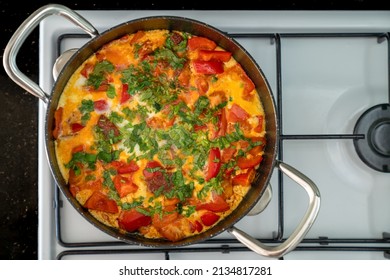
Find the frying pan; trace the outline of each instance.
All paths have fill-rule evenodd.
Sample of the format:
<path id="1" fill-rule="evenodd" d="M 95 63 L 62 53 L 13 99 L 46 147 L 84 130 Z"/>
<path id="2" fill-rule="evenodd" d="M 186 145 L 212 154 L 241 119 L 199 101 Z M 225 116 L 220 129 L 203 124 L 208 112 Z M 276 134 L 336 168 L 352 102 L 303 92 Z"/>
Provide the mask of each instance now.
<path id="1" fill-rule="evenodd" d="M 173 16 L 161 16 L 147 17 L 129 21 L 113 27 L 100 34 L 90 23 L 76 12 L 64 6 L 56 4 L 49 4 L 40 8 L 30 15 L 19 27 L 9 41 L 5 49 L 3 57 L 3 65 L 10 78 L 21 87 L 30 93 L 39 98 L 47 105 L 45 120 L 45 147 L 52 175 L 61 191 L 74 208 L 89 222 L 104 232 L 118 239 L 127 243 L 152 247 L 174 247 L 192 245 L 211 238 L 225 231 L 233 235 L 242 243 L 255 252 L 266 257 L 279 258 L 294 249 L 300 243 L 312 226 L 318 214 L 320 206 L 320 193 L 313 181 L 291 166 L 283 162 L 277 160 L 277 148 L 279 135 L 277 114 L 271 89 L 261 69 L 247 51 L 237 42 L 216 28 L 205 23 L 192 19 Z M 55 142 L 51 134 L 54 124 L 54 113 L 63 90 L 68 80 L 74 72 L 83 62 L 103 45 L 124 35 L 142 30 L 151 30 L 154 29 L 165 29 L 182 31 L 209 38 L 231 53 L 240 64 L 255 84 L 265 111 L 266 133 L 266 143 L 263 162 L 257 172 L 249 192 L 237 208 L 228 216 L 212 228 L 198 235 L 174 242 L 165 240 L 148 239 L 134 234 L 120 232 L 97 221 L 86 209 L 81 206 L 71 194 L 67 184 L 61 174 L 55 154 Z M 81 28 L 92 37 L 88 42 L 74 53 L 59 73 L 50 94 L 45 92 L 34 82 L 20 71 L 16 64 L 17 53 L 25 40 L 35 27 L 46 17 L 52 15 L 59 15 L 66 18 Z M 301 221 L 289 238 L 275 246 L 266 245 L 236 227 L 235 224 L 249 213 L 266 192 L 272 173 L 275 167 L 293 180 L 306 191 L 309 201 L 306 211 Z"/>

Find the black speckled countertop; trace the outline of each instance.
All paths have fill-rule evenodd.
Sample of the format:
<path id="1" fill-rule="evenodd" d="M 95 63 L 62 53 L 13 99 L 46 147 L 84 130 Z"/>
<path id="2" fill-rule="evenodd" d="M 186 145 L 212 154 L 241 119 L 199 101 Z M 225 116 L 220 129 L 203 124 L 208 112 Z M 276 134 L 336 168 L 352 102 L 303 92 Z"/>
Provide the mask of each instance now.
<path id="1" fill-rule="evenodd" d="M 25 91 L 12 81 L 1 66 L 0 73 L 0 153 L 1 157 L 0 168 L 0 259 L 37 259 L 38 195 L 38 135 L 38 99 Z M 223 6 L 210 5 L 211 1 L 167 1 L 160 3 L 153 1 L 133 1 L 113 1 L 80 3 L 72 1 L 59 1 L 55 2 L 76 10 L 90 10 L 97 9 L 101 10 L 132 9 L 144 10 L 148 9 L 159 10 L 234 10 L 238 9 L 243 10 L 389 10 L 389 4 L 383 1 L 352 0 L 348 1 L 260 1 L 252 0 L 239 2 L 240 6 L 235 3 L 227 3 Z M 54 2 L 40 1 L 29 1 L 20 5 L 16 8 L 11 1 L 0 1 L 0 37 L 1 57 L 7 43 L 17 28 L 33 11 L 46 4 Z M 19 53 L 17 60 L 20 70 L 38 83 L 38 56 L 39 34 L 37 29 L 26 41 Z"/>

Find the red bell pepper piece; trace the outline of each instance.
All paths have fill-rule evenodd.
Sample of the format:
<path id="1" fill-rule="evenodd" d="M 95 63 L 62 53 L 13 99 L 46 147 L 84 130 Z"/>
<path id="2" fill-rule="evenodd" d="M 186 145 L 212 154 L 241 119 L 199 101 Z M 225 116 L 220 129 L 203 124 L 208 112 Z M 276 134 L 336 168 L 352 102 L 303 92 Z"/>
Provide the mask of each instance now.
<path id="1" fill-rule="evenodd" d="M 81 75 L 85 77 L 86 78 L 88 78 L 90 73 L 93 72 L 94 66 L 94 64 L 88 63 L 86 63 L 81 71 Z"/>
<path id="2" fill-rule="evenodd" d="M 199 59 L 206 61 L 215 60 L 226 62 L 230 60 L 232 55 L 232 53 L 227 51 L 209 50 L 199 50 L 198 54 Z"/>
<path id="3" fill-rule="evenodd" d="M 218 148 L 211 148 L 209 152 L 208 160 L 208 164 L 206 176 L 206 181 L 208 181 L 213 178 L 217 176 L 220 170 L 221 166 L 221 156 L 220 149 Z"/>
<path id="4" fill-rule="evenodd" d="M 138 186 L 132 182 L 132 180 L 126 177 L 120 175 L 116 175 L 114 178 L 113 182 L 116 189 L 118 193 L 121 198 L 129 194 L 129 193 L 133 193 L 137 191 L 138 190 Z"/>
<path id="5" fill-rule="evenodd" d="M 161 189 L 162 187 L 165 191 L 169 191 L 173 186 L 171 179 L 173 173 L 172 172 L 168 172 L 163 168 L 159 162 L 155 161 L 150 161 L 152 162 L 148 162 L 144 170 L 143 169 L 143 174 L 149 191 L 153 192 L 153 193 Z"/>
<path id="6" fill-rule="evenodd" d="M 196 73 L 201 74 L 219 74 L 224 72 L 223 62 L 216 60 L 205 61 L 203 60 L 194 60 L 192 63 Z"/>
<path id="7" fill-rule="evenodd" d="M 262 115 L 259 115 L 258 117 L 257 115 L 258 123 L 254 129 L 255 132 L 259 132 L 259 133 L 263 131 L 263 129 L 264 119 Z"/>
<path id="8" fill-rule="evenodd" d="M 247 76 L 245 72 L 244 71 L 241 75 L 241 79 L 242 79 L 244 83 L 243 98 L 247 100 L 250 100 L 251 95 L 249 94 L 255 89 L 255 85 L 251 79 Z"/>
<path id="9" fill-rule="evenodd" d="M 143 174 L 145 178 L 146 179 L 150 179 L 157 176 L 161 176 L 163 175 L 161 171 L 158 171 L 158 170 L 160 167 L 162 171 L 162 166 L 159 162 L 155 161 L 151 161 L 149 162 L 148 162 L 144 170 L 143 169 Z M 154 169 L 156 170 L 153 170 Z"/>
<path id="10" fill-rule="evenodd" d="M 220 216 L 217 214 L 213 212 L 210 211 L 205 213 L 200 217 L 202 222 L 205 226 L 210 226 L 214 224 L 219 220 Z"/>
<path id="11" fill-rule="evenodd" d="M 79 123 L 72 123 L 71 125 L 71 129 L 73 133 L 77 133 L 78 132 L 85 127 L 81 124 Z"/>
<path id="12" fill-rule="evenodd" d="M 102 211 L 110 213 L 118 213 L 118 208 L 116 203 L 114 200 L 110 199 L 104 194 L 99 191 L 95 191 L 91 196 L 86 202 L 84 205 L 86 208 L 94 210 Z"/>
<path id="13" fill-rule="evenodd" d="M 261 155 L 257 155 L 249 158 L 242 157 L 237 160 L 237 165 L 242 169 L 246 169 L 252 167 L 253 167 L 261 163 L 262 159 L 263 159 Z"/>
<path id="14" fill-rule="evenodd" d="M 63 111 L 63 107 L 60 107 L 55 111 L 54 116 L 54 128 L 52 132 L 53 137 L 56 139 L 59 137 L 61 126 Z"/>
<path id="15" fill-rule="evenodd" d="M 150 224 L 152 220 L 150 216 L 147 216 L 139 212 L 135 209 L 133 207 L 133 209 L 126 211 L 122 211 L 119 217 L 118 218 L 118 223 L 119 227 L 129 232 L 133 232 L 137 230 L 142 226 L 146 226 Z"/>
<path id="16" fill-rule="evenodd" d="M 199 221 L 195 221 L 193 225 L 193 230 L 197 232 L 201 232 L 203 230 L 203 226 Z"/>
<path id="17" fill-rule="evenodd" d="M 217 46 L 215 42 L 209 39 L 204 37 L 195 36 L 188 39 L 188 49 L 191 51 L 198 49 L 213 50 Z"/>
<path id="18" fill-rule="evenodd" d="M 261 154 L 260 153 L 262 149 L 262 146 L 256 146 L 249 151 L 248 156 L 239 158 L 237 161 L 237 165 L 242 169 L 245 169 L 249 168 L 254 167 L 259 164 L 260 164 L 263 158 Z"/>
<path id="19" fill-rule="evenodd" d="M 72 148 L 72 155 L 79 152 L 83 152 L 85 148 L 83 144 L 76 146 Z"/>
<path id="20" fill-rule="evenodd" d="M 221 111 L 221 113 L 218 119 L 219 128 L 218 132 L 218 136 L 224 136 L 226 135 L 227 127 L 227 121 L 226 110 L 223 108 Z"/>
<path id="21" fill-rule="evenodd" d="M 203 209 L 208 210 L 214 212 L 222 212 L 226 211 L 230 209 L 230 205 L 227 203 L 223 197 L 213 192 L 212 195 L 212 201 L 199 204 L 196 206 L 196 210 L 200 210 Z"/>
<path id="22" fill-rule="evenodd" d="M 119 166 L 117 170 L 119 174 L 126 174 L 134 172 L 138 170 L 139 168 L 135 161 L 131 161 L 127 163 L 123 163 L 123 161 L 120 166 Z"/>
<path id="23" fill-rule="evenodd" d="M 232 178 L 232 183 L 235 185 L 239 185 L 246 186 L 250 184 L 253 180 L 255 176 L 255 172 L 254 168 L 249 168 L 245 173 L 241 173 L 237 175 Z"/>
<path id="24" fill-rule="evenodd" d="M 250 116 L 242 107 L 235 103 L 234 102 L 231 108 L 230 108 L 228 116 L 228 120 L 231 122 L 240 122 L 244 121 L 250 117 Z"/>
<path id="25" fill-rule="evenodd" d="M 237 150 L 235 149 L 237 148 L 231 147 L 226 147 L 228 148 L 224 148 L 222 151 L 221 161 L 224 163 L 228 163 L 233 157 Z"/>
<path id="26" fill-rule="evenodd" d="M 124 103 L 131 98 L 131 96 L 128 92 L 128 84 L 124 84 L 123 83 L 122 88 L 120 99 L 120 104 L 123 104 Z"/>

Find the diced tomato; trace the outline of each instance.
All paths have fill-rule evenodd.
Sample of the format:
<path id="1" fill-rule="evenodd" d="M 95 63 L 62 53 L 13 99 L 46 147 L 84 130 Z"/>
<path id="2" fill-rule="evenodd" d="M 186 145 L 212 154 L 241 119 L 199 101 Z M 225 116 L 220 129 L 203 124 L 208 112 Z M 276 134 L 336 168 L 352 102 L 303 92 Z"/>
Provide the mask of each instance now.
<path id="1" fill-rule="evenodd" d="M 251 98 L 252 97 L 251 92 L 255 89 L 255 85 L 251 79 L 247 76 L 245 72 L 241 72 L 243 73 L 240 75 L 242 80 L 244 83 L 243 98 L 249 101 Z"/>
<path id="2" fill-rule="evenodd" d="M 262 159 L 263 159 L 261 155 L 255 155 L 257 156 L 252 156 L 248 158 L 244 157 L 240 158 L 237 160 L 237 164 L 241 169 L 245 169 L 256 166 L 257 165 L 261 163 Z"/>
<path id="3" fill-rule="evenodd" d="M 229 111 L 228 118 L 229 121 L 232 122 L 240 122 L 244 121 L 250 117 L 250 115 L 239 105 L 235 103 L 233 103 Z"/>
<path id="4" fill-rule="evenodd" d="M 206 61 L 212 60 L 216 60 L 226 62 L 230 60 L 232 55 L 231 52 L 226 51 L 208 50 L 199 50 L 198 55 L 199 53 L 199 59 Z"/>
<path id="5" fill-rule="evenodd" d="M 157 229 L 162 236 L 171 241 L 177 241 L 182 239 L 186 237 L 186 236 L 192 229 L 192 225 L 189 220 L 186 219 L 182 217 L 178 217 L 177 219 L 166 225 Z"/>
<path id="6" fill-rule="evenodd" d="M 52 132 L 53 137 L 56 139 L 58 139 L 60 133 L 61 127 L 62 118 L 63 112 L 63 107 L 59 107 L 54 113 L 54 128 Z"/>
<path id="7" fill-rule="evenodd" d="M 143 169 L 143 174 L 146 179 L 149 179 L 154 177 L 155 176 L 163 175 L 161 171 L 158 171 L 159 168 L 163 168 L 161 164 L 159 162 L 155 161 L 151 161 L 149 162 L 148 162 L 144 170 Z"/>
<path id="8" fill-rule="evenodd" d="M 202 222 L 205 226 L 210 226 L 214 224 L 219 220 L 220 216 L 213 212 L 209 211 L 205 213 L 200 217 Z"/>
<path id="9" fill-rule="evenodd" d="M 87 180 L 89 181 L 85 181 L 88 174 L 87 172 L 81 171 L 81 175 L 76 175 L 72 168 L 69 172 L 69 189 L 73 196 L 76 197 L 77 193 L 83 190 L 89 190 L 93 192 L 99 192 L 102 188 L 102 181 L 98 179 L 93 181 Z"/>
<path id="10" fill-rule="evenodd" d="M 131 45 L 135 44 L 135 43 L 139 42 L 140 39 L 145 36 L 145 31 L 141 30 L 139 30 L 138 32 L 137 30 L 137 34 L 136 32 L 130 42 Z"/>
<path id="11" fill-rule="evenodd" d="M 168 172 L 164 170 L 160 163 L 159 163 L 155 161 L 150 161 L 152 162 L 148 162 L 143 172 L 148 189 L 150 191 L 154 193 L 162 188 L 167 192 L 171 190 L 173 186 L 171 178 L 173 173 L 172 172 Z"/>
<path id="12" fill-rule="evenodd" d="M 179 218 L 179 214 L 176 212 L 175 212 L 168 214 L 163 214 L 161 217 L 159 214 L 155 214 L 152 219 L 152 223 L 155 228 L 160 229 L 172 223 Z"/>
<path id="13" fill-rule="evenodd" d="M 188 39 L 188 49 L 191 51 L 198 49 L 210 50 L 214 50 L 216 47 L 217 46 L 215 42 L 209 39 L 204 37 L 195 36 Z"/>
<path id="14" fill-rule="evenodd" d="M 255 172 L 254 168 L 249 168 L 245 173 L 241 173 L 237 175 L 232 178 L 232 183 L 235 185 L 241 185 L 245 186 L 250 184 L 253 180 L 255 176 Z"/>
<path id="15" fill-rule="evenodd" d="M 206 61 L 200 60 L 194 60 L 192 63 L 193 66 L 196 72 L 196 73 L 201 74 L 210 74 L 210 75 L 223 73 L 224 71 L 223 62 L 215 60 Z"/>
<path id="16" fill-rule="evenodd" d="M 132 182 L 132 181 L 130 178 L 119 175 L 116 175 L 113 180 L 114 185 L 118 193 L 121 198 L 124 197 L 129 194 L 132 193 L 136 192 L 138 190 L 138 186 Z"/>
<path id="17" fill-rule="evenodd" d="M 72 123 L 71 125 L 71 129 L 73 133 L 76 133 L 83 129 L 85 126 L 81 125 L 83 124 L 77 123 Z"/>
<path id="18" fill-rule="evenodd" d="M 190 83 L 191 76 L 191 72 L 189 66 L 188 68 L 188 64 L 186 64 L 182 70 L 181 70 L 179 75 L 178 76 L 178 80 L 179 84 L 183 86 L 184 87 L 188 87 Z"/>
<path id="19" fill-rule="evenodd" d="M 84 147 L 85 148 L 83 144 L 76 146 L 72 148 L 72 154 L 76 154 L 75 153 L 84 151 Z"/>
<path id="20" fill-rule="evenodd" d="M 229 169 L 223 174 L 227 177 L 222 181 L 221 185 L 223 189 L 223 194 L 225 198 L 226 199 L 230 198 L 234 193 L 233 190 L 233 186 L 230 178 L 232 171 L 233 173 L 233 168 Z M 227 173 L 231 172 L 230 173 L 230 174 Z"/>
<path id="21" fill-rule="evenodd" d="M 86 78 L 88 78 L 90 73 L 93 71 L 94 67 L 95 66 L 91 63 L 86 63 L 81 71 L 81 75 L 85 77 Z"/>
<path id="22" fill-rule="evenodd" d="M 204 203 L 201 203 L 196 206 L 196 210 L 200 210 L 203 209 L 208 210 L 214 212 L 222 212 L 226 211 L 230 209 L 230 205 L 227 203 L 223 197 L 214 192 L 212 194 L 212 201 Z"/>
<path id="23" fill-rule="evenodd" d="M 123 104 L 124 103 L 131 98 L 131 96 L 128 92 L 128 84 L 123 84 L 122 87 L 121 95 L 120 100 L 120 104 Z"/>
<path id="24" fill-rule="evenodd" d="M 225 170 L 224 175 L 227 179 L 232 173 L 233 173 L 234 169 L 233 167 L 231 168 L 229 168 Z"/>
<path id="25" fill-rule="evenodd" d="M 260 146 L 256 146 L 249 151 L 247 156 L 243 157 L 241 157 L 237 160 L 237 164 L 241 169 L 245 169 L 253 167 L 261 163 L 262 159 L 263 159 L 261 154 L 262 147 Z"/>
<path id="26" fill-rule="evenodd" d="M 118 223 L 119 227 L 129 232 L 133 232 L 139 229 L 140 227 L 149 225 L 150 224 L 152 220 L 150 216 L 147 216 L 139 212 L 134 208 L 133 209 L 124 211 L 123 210 L 118 218 Z"/>
<path id="27" fill-rule="evenodd" d="M 95 101 L 94 102 L 94 109 L 99 112 L 102 112 L 107 110 L 109 106 L 106 100 L 102 99 L 99 100 Z"/>
<path id="28" fill-rule="evenodd" d="M 195 221 L 193 224 L 193 230 L 197 232 L 201 232 L 203 230 L 203 226 L 199 221 Z"/>
<path id="29" fill-rule="evenodd" d="M 80 171 L 76 174 L 75 170 L 72 167 L 69 171 L 69 177 L 68 181 L 70 186 L 70 190 L 73 195 L 74 197 L 79 189 L 79 188 L 74 192 L 72 190 L 72 186 L 74 187 L 78 187 L 80 184 L 81 186 L 84 182 L 85 176 L 85 172 L 81 163 L 78 163 L 76 164 Z"/>
<path id="30" fill-rule="evenodd" d="M 177 205 L 180 201 L 180 199 L 176 197 L 170 199 L 166 198 L 165 197 L 163 205 L 164 211 L 171 212 L 175 211 L 177 207 Z"/>
<path id="31" fill-rule="evenodd" d="M 215 116 L 217 120 L 217 123 L 214 125 L 213 123 L 209 123 L 208 130 L 209 128 L 209 136 L 211 140 L 221 136 L 225 136 L 226 134 L 228 125 L 225 110 L 223 109 L 215 113 Z"/>
<path id="32" fill-rule="evenodd" d="M 110 162 L 110 166 L 115 169 L 116 169 L 118 174 L 128 174 L 137 171 L 139 168 L 135 161 L 126 162 L 120 161 L 116 160 L 118 161 L 114 161 Z"/>
<path id="33" fill-rule="evenodd" d="M 116 203 L 114 200 L 110 199 L 104 194 L 99 191 L 95 191 L 91 196 L 86 202 L 84 205 L 86 208 L 94 210 L 102 211 L 110 213 L 118 213 L 118 208 Z"/>
<path id="34" fill-rule="evenodd" d="M 227 123 L 226 110 L 223 108 L 221 111 L 221 112 L 219 120 L 219 127 L 218 136 L 224 136 L 226 135 L 227 127 Z"/>
<path id="35" fill-rule="evenodd" d="M 259 145 L 255 147 L 258 149 L 257 152 L 261 152 L 263 150 L 266 143 L 266 138 L 264 137 L 251 137 L 251 141 L 256 143 Z"/>
<path id="36" fill-rule="evenodd" d="M 217 176 L 220 170 L 221 166 L 221 154 L 219 148 L 211 148 L 209 153 L 208 160 L 208 164 L 206 176 L 206 181 L 208 181 L 213 178 Z"/>
<path id="37" fill-rule="evenodd" d="M 126 174 L 134 172 L 138 170 L 139 168 L 135 161 L 131 161 L 127 163 L 122 163 L 118 168 L 117 170 L 119 174 Z"/>
<path id="38" fill-rule="evenodd" d="M 209 84 L 207 80 L 204 76 L 198 76 L 200 77 L 196 77 L 195 82 L 196 87 L 201 95 L 203 95 L 207 92 L 209 88 Z"/>
<path id="39" fill-rule="evenodd" d="M 147 59 L 148 56 L 153 53 L 154 49 L 154 46 L 151 40 L 147 39 L 149 40 L 144 41 L 137 50 L 139 58 L 142 60 Z"/>
<path id="40" fill-rule="evenodd" d="M 208 127 L 207 126 L 206 124 L 200 125 L 194 124 L 194 130 L 197 131 L 206 131 Z"/>
<path id="41" fill-rule="evenodd" d="M 230 161 L 233 157 L 236 151 L 236 148 L 232 147 L 226 147 L 228 148 L 224 148 L 222 151 L 221 161 L 224 163 L 226 163 Z"/>
<path id="42" fill-rule="evenodd" d="M 165 113 L 165 112 L 160 111 L 160 113 L 151 117 L 147 119 L 147 125 L 152 128 L 159 129 L 165 129 L 173 126 L 175 119 L 175 117 L 174 116 L 170 118 Z"/>
<path id="43" fill-rule="evenodd" d="M 259 115 L 258 117 L 257 115 L 258 123 L 254 129 L 254 131 L 259 133 L 263 131 L 263 129 L 264 117 L 261 115 Z"/>

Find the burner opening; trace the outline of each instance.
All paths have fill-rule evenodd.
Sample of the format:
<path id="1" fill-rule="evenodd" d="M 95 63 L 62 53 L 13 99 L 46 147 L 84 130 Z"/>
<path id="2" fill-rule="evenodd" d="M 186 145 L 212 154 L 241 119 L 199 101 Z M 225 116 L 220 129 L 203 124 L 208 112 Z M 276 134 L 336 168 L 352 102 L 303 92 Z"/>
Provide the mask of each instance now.
<path id="1" fill-rule="evenodd" d="M 355 125 L 354 134 L 361 134 L 365 136 L 364 139 L 354 139 L 354 145 L 357 152 L 362 161 L 375 170 L 382 172 L 390 172 L 390 108 L 390 104 L 381 104 L 373 107 L 364 112 Z"/>
<path id="2" fill-rule="evenodd" d="M 369 135 L 371 136 L 370 142 L 371 142 L 374 150 L 380 154 L 384 155 L 385 156 L 390 156 L 390 143 L 389 139 L 390 131 L 390 120 L 382 120 L 377 123 L 378 124 L 373 125 L 373 128 L 369 131 Z"/>

